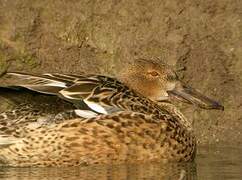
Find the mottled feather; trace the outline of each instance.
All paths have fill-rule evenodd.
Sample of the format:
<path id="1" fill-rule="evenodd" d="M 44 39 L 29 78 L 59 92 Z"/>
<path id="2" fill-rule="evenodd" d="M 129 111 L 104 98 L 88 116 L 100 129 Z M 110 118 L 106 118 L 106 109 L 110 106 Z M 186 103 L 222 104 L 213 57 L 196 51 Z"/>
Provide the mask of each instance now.
<path id="1" fill-rule="evenodd" d="M 37 114 L 33 115 L 27 111 L 16 111 L 21 113 L 17 115 L 6 113 L 0 114 L 0 128 L 1 132 L 0 137 L 0 163 L 12 166 L 71 166 L 101 163 L 116 163 L 158 161 L 172 162 L 191 161 L 194 159 L 196 152 L 196 139 L 190 123 L 178 109 L 169 102 L 165 102 L 171 95 L 180 96 L 186 99 L 186 102 L 193 104 L 200 104 L 200 107 L 207 107 L 217 109 L 223 109 L 222 105 L 198 93 L 191 88 L 185 88 L 184 84 L 179 81 L 175 73 L 169 68 L 163 64 L 162 65 L 144 60 L 138 60 L 136 65 L 132 65 L 126 69 L 124 73 L 118 78 L 122 81 L 105 76 L 95 75 L 43 74 L 45 75 L 35 75 L 20 73 L 8 73 L 3 77 L 8 83 L 2 86 L 9 87 L 23 87 L 43 93 L 56 95 L 77 105 L 84 104 L 79 110 L 73 110 L 70 114 L 76 112 L 86 117 L 84 118 L 77 118 L 70 116 L 64 116 L 65 113 L 56 115 L 37 112 Z M 16 79 L 12 85 L 10 79 Z"/>

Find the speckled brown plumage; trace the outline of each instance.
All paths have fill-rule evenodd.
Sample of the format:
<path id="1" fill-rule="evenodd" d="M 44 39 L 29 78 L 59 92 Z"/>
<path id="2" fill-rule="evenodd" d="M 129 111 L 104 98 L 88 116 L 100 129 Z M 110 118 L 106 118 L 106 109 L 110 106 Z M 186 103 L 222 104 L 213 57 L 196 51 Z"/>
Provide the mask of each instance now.
<path id="1" fill-rule="evenodd" d="M 38 127 L 26 126 L 19 128 L 17 124 L 15 131 L 18 128 L 18 133 L 9 132 L 4 134 L 11 134 L 15 139 L 14 143 L 0 150 L 0 159 L 2 163 L 12 166 L 72 166 L 84 164 L 107 163 L 112 163 L 156 161 L 188 161 L 192 160 L 195 152 L 195 138 L 192 132 L 188 132 L 184 127 L 177 124 L 168 123 L 155 119 L 148 115 L 132 112 L 121 112 L 110 115 L 103 115 L 93 118 L 83 120 L 75 119 L 50 126 L 43 125 Z"/>
<path id="2" fill-rule="evenodd" d="M 86 164 L 107 163 L 141 162 L 154 161 L 176 162 L 183 161 L 191 161 L 194 159 L 196 150 L 196 140 L 190 123 L 177 108 L 168 101 L 170 97 L 175 97 L 181 99 L 185 102 L 195 104 L 202 108 L 209 109 L 224 109 L 220 104 L 202 95 L 197 91 L 184 85 L 183 83 L 179 81 L 175 73 L 168 67 L 144 60 L 139 60 L 136 65 L 132 65 L 121 74 L 120 81 L 110 77 L 91 75 L 85 76 L 53 74 L 49 74 L 41 76 L 35 76 L 27 74 L 15 73 L 9 75 L 19 76 L 21 80 L 26 80 L 25 84 L 20 83 L 15 86 L 25 87 L 40 92 L 58 95 L 67 100 L 76 103 L 84 102 L 93 110 L 100 113 L 91 118 L 76 118 L 60 115 L 55 122 L 56 116 L 48 118 L 48 114 L 30 114 L 30 118 L 18 121 L 22 117 L 21 113 L 9 123 L 9 117 L 4 114 L 0 115 L 0 161 L 2 165 L 19 166 L 73 166 Z M 18 111 L 24 113 L 23 117 L 28 117 L 24 111 Z"/>

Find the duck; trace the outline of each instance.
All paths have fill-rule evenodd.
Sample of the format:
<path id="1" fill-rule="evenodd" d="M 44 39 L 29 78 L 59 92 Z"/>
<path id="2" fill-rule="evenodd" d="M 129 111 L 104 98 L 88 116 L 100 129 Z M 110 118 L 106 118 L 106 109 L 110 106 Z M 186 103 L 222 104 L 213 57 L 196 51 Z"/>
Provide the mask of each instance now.
<path id="1" fill-rule="evenodd" d="M 122 110 L 127 110 L 136 111 L 136 106 L 131 106 L 131 104 L 138 103 L 142 103 L 143 99 L 139 97 L 145 97 L 157 102 L 168 100 L 170 95 L 174 98 L 181 98 L 185 102 L 194 104 L 205 109 L 222 109 L 223 107 L 218 103 L 204 96 L 196 90 L 182 84 L 179 80 L 177 75 L 170 66 L 163 62 L 158 63 L 152 60 L 138 59 L 126 68 L 115 78 L 101 75 L 85 74 L 80 75 L 53 73 L 48 73 L 40 75 L 16 72 L 8 72 L 1 78 L 0 87 L 15 88 L 25 88 L 40 93 L 50 95 L 54 95 L 74 104 L 77 109 L 75 113 L 82 117 L 93 117 L 99 114 L 108 114 Z"/>
<path id="2" fill-rule="evenodd" d="M 15 84 L 8 85 L 4 87 L 21 87 L 42 93 L 56 95 L 59 97 L 76 104 L 80 111 L 82 110 L 79 104 L 84 103 L 88 108 L 88 117 L 81 115 L 77 117 L 66 119 L 60 122 L 40 123 L 36 124 L 39 118 L 33 116 L 32 120 L 26 124 L 25 121 L 14 121 L 8 122 L 5 112 L 5 118 L 0 118 L 0 164 L 10 166 L 18 167 L 39 166 L 43 167 L 50 166 L 75 166 L 95 164 L 106 164 L 150 162 L 188 162 L 194 160 L 196 153 L 196 138 L 191 124 L 179 110 L 176 106 L 171 103 L 169 98 L 172 97 L 187 103 L 192 104 L 204 109 L 216 109 L 223 110 L 223 106 L 218 102 L 203 95 L 198 91 L 192 88 L 187 86 L 179 80 L 175 72 L 167 65 L 150 60 L 141 59 L 136 61 L 124 70 L 117 79 L 105 76 L 97 75 L 84 75 L 54 74 L 34 75 L 23 73 L 10 72 L 5 75 L 5 79 L 18 79 Z"/>

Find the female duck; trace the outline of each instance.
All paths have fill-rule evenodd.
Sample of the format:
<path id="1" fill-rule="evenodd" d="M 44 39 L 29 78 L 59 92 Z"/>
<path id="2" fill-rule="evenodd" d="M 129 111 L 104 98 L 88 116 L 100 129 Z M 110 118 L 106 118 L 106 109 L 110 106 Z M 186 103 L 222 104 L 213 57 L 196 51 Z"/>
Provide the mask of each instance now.
<path id="1" fill-rule="evenodd" d="M 80 118 L 67 120 L 57 124 L 35 126 L 33 122 L 26 125 L 22 123 L 11 123 L 11 127 L 5 120 L 0 121 L 0 163 L 10 166 L 72 166 L 84 164 L 107 163 L 119 163 L 128 162 L 132 163 L 150 161 L 190 161 L 194 159 L 196 148 L 196 141 L 191 127 L 189 123 L 173 104 L 161 102 L 159 106 L 155 101 L 162 101 L 166 100 L 171 96 L 181 98 L 190 103 L 197 104 L 199 107 L 211 109 L 222 109 L 221 105 L 190 88 L 185 87 L 177 78 L 174 72 L 167 66 L 150 61 L 142 60 L 138 60 L 135 65 L 131 65 L 119 79 L 122 83 L 114 79 L 102 76 L 79 76 L 61 75 L 57 74 L 53 75 L 37 76 L 13 73 L 7 74 L 7 76 L 17 76 L 28 81 L 24 84 L 16 84 L 30 89 L 45 93 L 52 92 L 68 100 L 83 101 L 89 107 L 88 112 L 100 113 L 105 115 L 92 114 L 93 117 L 87 118 Z M 57 82 L 61 82 L 62 89 L 55 85 Z M 108 113 L 110 109 L 119 112 L 113 113 Z M 66 78 L 72 78 L 77 77 L 74 81 Z"/>

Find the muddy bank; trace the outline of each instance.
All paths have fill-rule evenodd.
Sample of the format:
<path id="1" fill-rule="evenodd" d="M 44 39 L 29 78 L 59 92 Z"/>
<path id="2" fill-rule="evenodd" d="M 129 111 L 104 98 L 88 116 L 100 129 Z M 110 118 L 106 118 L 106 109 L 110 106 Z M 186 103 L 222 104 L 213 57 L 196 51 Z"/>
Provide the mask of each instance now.
<path id="1" fill-rule="evenodd" d="M 178 73 L 182 79 L 205 94 L 221 101 L 225 107 L 225 112 L 213 111 L 206 111 L 184 105 L 182 108 L 187 117 L 192 120 L 200 143 L 214 143 L 223 141 L 233 143 L 242 142 L 242 33 L 242 2 L 238 0 L 188 0 L 182 1 L 178 0 L 162 1 L 158 0 L 132 1 L 116 1 L 112 0 L 102 1 L 60 1 L 0 0 L 0 73 L 7 70 L 12 70 L 34 72 L 65 72 L 74 73 L 88 72 L 115 75 L 128 62 L 140 57 L 145 58 L 159 58 L 183 70 Z M 3 111 L 9 106 L 9 101 L 4 98 L 0 107 Z"/>

